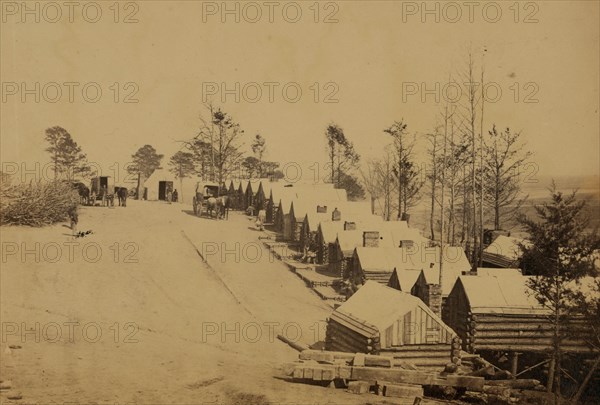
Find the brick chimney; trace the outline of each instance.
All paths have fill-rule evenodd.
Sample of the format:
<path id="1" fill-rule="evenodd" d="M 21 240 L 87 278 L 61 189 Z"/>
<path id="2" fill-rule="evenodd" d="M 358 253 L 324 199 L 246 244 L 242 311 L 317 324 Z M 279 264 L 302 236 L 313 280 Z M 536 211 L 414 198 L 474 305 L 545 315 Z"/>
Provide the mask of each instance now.
<path id="1" fill-rule="evenodd" d="M 336 207 L 332 213 L 332 221 L 340 221 L 341 219 L 341 213 Z"/>
<path id="2" fill-rule="evenodd" d="M 379 247 L 379 239 L 380 241 L 379 232 L 377 231 L 367 231 L 363 232 L 363 247 Z"/>
<path id="3" fill-rule="evenodd" d="M 327 206 L 322 206 L 318 205 L 317 208 L 317 213 L 327 213 Z"/>
<path id="4" fill-rule="evenodd" d="M 351 222 L 345 221 L 344 224 L 344 230 L 356 230 L 356 224 L 355 222 Z"/>

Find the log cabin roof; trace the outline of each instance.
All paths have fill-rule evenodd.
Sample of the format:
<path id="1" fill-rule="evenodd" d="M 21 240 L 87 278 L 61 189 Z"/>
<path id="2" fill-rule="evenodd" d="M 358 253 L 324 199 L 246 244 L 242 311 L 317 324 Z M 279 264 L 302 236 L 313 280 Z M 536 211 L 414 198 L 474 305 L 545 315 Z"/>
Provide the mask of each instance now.
<path id="1" fill-rule="evenodd" d="M 405 292 L 410 293 L 420 274 L 420 270 L 400 269 L 394 269 L 391 277 L 395 277 L 398 281 L 399 286 L 400 290 Z"/>
<path id="2" fill-rule="evenodd" d="M 522 276 L 522 271 L 518 268 L 493 268 L 481 267 L 477 269 L 477 275 L 482 276 L 495 276 L 499 277 L 514 276 Z"/>
<path id="3" fill-rule="evenodd" d="M 415 229 L 409 228 L 405 221 L 383 221 L 366 224 L 357 224 L 357 229 L 352 231 L 345 231 L 338 233 L 338 242 L 340 247 L 345 254 L 352 255 L 355 248 L 363 246 L 363 233 L 367 231 L 375 231 L 379 232 L 379 248 L 400 248 L 401 244 L 409 241 L 415 244 L 413 252 L 418 252 L 427 248 L 429 241 L 421 235 L 419 231 Z M 420 257 L 420 254 L 415 255 Z"/>
<path id="4" fill-rule="evenodd" d="M 316 213 L 317 205 L 331 207 L 331 211 L 336 207 L 341 205 L 339 200 L 331 200 L 326 198 L 333 196 L 329 195 L 322 196 L 317 193 L 311 193 L 306 195 L 302 193 L 299 198 L 292 200 L 290 210 L 293 209 L 295 218 L 298 222 L 302 222 L 309 213 L 314 217 L 318 216 L 324 220 L 331 219 L 331 212 L 326 213 Z"/>
<path id="5" fill-rule="evenodd" d="M 354 254 L 354 250 L 358 247 L 363 247 L 363 233 L 369 231 L 378 231 L 375 227 L 358 230 L 348 230 L 339 232 L 335 243 L 340 247 L 345 256 L 350 256 Z M 381 232 L 380 230 L 379 237 L 379 248 L 394 248 L 394 240 L 391 238 L 389 233 Z M 396 249 L 400 249 L 397 246 Z"/>
<path id="6" fill-rule="evenodd" d="M 499 277 L 491 276 L 460 276 L 456 283 L 455 288 L 462 289 L 470 305 L 470 310 L 474 313 L 529 314 L 542 314 L 548 312 L 538 302 L 532 294 L 532 290 L 526 285 L 527 281 L 530 276 Z"/>
<path id="7" fill-rule="evenodd" d="M 282 181 L 271 181 L 268 179 L 261 179 L 260 186 L 262 189 L 264 193 L 265 198 L 269 198 L 271 196 L 271 192 L 273 192 L 273 195 L 277 194 L 277 191 L 284 187 L 287 183 Z"/>
<path id="8" fill-rule="evenodd" d="M 514 267 L 518 262 L 522 254 L 520 246 L 520 243 L 526 243 L 525 240 L 513 237 L 503 236 L 505 235 L 499 235 L 491 244 L 484 249 L 483 254 L 483 261 L 501 267 Z"/>
<path id="9" fill-rule="evenodd" d="M 465 274 L 471 270 L 471 266 L 462 248 L 456 247 L 444 246 L 444 259 L 442 283 L 442 292 L 443 296 L 447 296 L 451 291 L 456 281 L 461 275 Z M 439 261 L 440 252 L 440 247 L 430 247 L 421 250 L 420 254 L 415 254 L 413 259 L 421 266 L 422 272 L 420 278 L 427 284 L 439 284 L 440 260 Z"/>
<path id="10" fill-rule="evenodd" d="M 305 219 L 311 229 L 317 230 L 319 223 L 330 221 L 333 212 L 336 207 L 341 214 L 341 222 L 347 221 L 356 222 L 363 222 L 367 220 L 374 222 L 378 220 L 383 221 L 381 217 L 372 215 L 370 203 L 362 202 L 338 201 L 325 201 L 327 202 L 318 203 L 312 206 L 307 210 Z M 327 213 L 317 213 L 316 205 L 327 206 Z M 332 243 L 335 239 L 335 235 L 332 241 Z"/>
<path id="11" fill-rule="evenodd" d="M 292 202 L 301 201 L 297 204 L 304 204 L 303 201 L 306 201 L 305 205 L 310 205 L 312 201 L 347 201 L 346 191 L 341 189 L 334 189 L 332 184 L 294 184 L 290 186 L 285 186 L 273 192 L 273 200 L 277 205 L 281 205 L 283 212 L 286 213 L 290 212 Z M 304 218 L 304 214 L 299 220 L 301 222 Z"/>
<path id="12" fill-rule="evenodd" d="M 443 322 L 422 300 L 408 293 L 397 290 L 380 284 L 374 281 L 368 281 L 344 303 L 333 312 L 331 318 L 336 320 L 349 318 L 356 321 L 353 325 L 344 325 L 359 333 L 364 334 L 364 330 L 370 330 L 369 325 L 377 327 L 380 332 L 385 330 L 397 320 L 417 308 L 419 308 L 435 321 L 441 325 L 450 334 L 454 337 L 455 333 L 447 326 Z M 366 323 L 367 326 L 360 326 L 361 322 Z"/>
<path id="13" fill-rule="evenodd" d="M 344 222 L 347 221 L 355 222 L 357 225 L 357 229 L 364 229 L 373 227 L 384 221 L 380 216 L 370 215 L 361 216 L 357 215 L 349 219 L 337 221 L 331 221 L 331 213 L 329 213 L 329 220 L 320 222 L 317 229 L 320 230 L 324 243 L 335 243 L 337 236 L 340 232 L 344 232 Z"/>

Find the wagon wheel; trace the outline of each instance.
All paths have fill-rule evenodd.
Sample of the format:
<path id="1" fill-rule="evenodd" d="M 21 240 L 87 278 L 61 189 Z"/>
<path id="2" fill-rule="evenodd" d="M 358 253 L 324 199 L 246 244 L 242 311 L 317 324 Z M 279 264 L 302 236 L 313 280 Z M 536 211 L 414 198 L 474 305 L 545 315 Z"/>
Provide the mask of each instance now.
<path id="1" fill-rule="evenodd" d="M 193 204 L 192 202 L 194 215 L 197 215 L 198 214 L 197 205 L 197 200 L 195 196 L 193 198 Z"/>
<path id="2" fill-rule="evenodd" d="M 204 202 L 205 201 L 201 200 L 199 202 L 199 216 L 202 217 L 204 208 Z"/>

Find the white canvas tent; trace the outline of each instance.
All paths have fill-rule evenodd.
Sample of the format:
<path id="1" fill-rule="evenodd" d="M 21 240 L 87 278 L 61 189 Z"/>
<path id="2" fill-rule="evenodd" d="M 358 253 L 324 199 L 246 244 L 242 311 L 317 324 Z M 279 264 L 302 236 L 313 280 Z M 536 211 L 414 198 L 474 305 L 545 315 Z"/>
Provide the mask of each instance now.
<path id="1" fill-rule="evenodd" d="M 192 204 L 192 200 L 195 194 L 196 183 L 201 180 L 197 178 L 189 178 L 177 179 L 172 173 L 165 169 L 157 169 L 144 183 L 144 187 L 146 190 L 146 199 L 150 201 L 163 200 L 164 198 L 161 191 L 162 184 L 167 182 L 172 183 L 173 190 L 177 190 L 178 194 L 178 201 L 187 204 Z"/>

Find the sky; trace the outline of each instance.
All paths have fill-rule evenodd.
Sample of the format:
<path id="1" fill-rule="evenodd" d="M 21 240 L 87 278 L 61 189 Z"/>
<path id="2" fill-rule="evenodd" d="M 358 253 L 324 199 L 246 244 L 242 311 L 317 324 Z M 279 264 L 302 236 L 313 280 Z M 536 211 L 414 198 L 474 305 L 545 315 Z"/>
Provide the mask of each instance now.
<path id="1" fill-rule="evenodd" d="M 0 45 L 2 92 L 0 124 L 3 171 L 20 170 L 48 162 L 43 130 L 56 124 L 67 129 L 93 162 L 106 171 L 122 169 L 136 150 L 147 143 L 166 156 L 163 163 L 197 132 L 207 99 L 227 112 L 245 129 L 245 148 L 249 153 L 251 138 L 258 132 L 267 140 L 267 159 L 287 164 L 298 162 L 304 167 L 326 160 L 324 131 L 329 123 L 339 124 L 364 160 L 378 157 L 390 139 L 382 130 L 402 118 L 424 149 L 425 135 L 433 130 L 445 101 L 442 89 L 450 77 L 461 77 L 470 50 L 478 68 L 484 65 L 489 101 L 485 106 L 484 128 L 496 125 L 521 132 L 528 148 L 534 152 L 535 173 L 541 176 L 596 175 L 600 173 L 599 82 L 600 78 L 599 1 L 476 2 L 470 16 L 468 2 L 427 2 L 394 1 L 270 2 L 139 1 L 135 2 L 77 2 L 71 10 L 59 1 L 50 6 L 34 1 L 27 3 L 33 12 L 24 11 L 22 2 L 3 2 Z"/>

